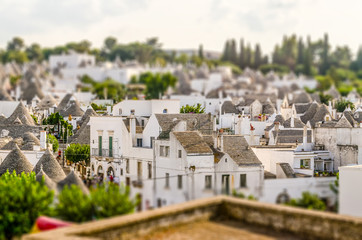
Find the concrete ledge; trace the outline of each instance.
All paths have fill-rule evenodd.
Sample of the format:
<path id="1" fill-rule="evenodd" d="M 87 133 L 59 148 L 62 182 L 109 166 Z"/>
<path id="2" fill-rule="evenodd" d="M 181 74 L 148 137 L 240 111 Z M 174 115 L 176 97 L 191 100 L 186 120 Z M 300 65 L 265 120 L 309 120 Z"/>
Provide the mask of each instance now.
<path id="1" fill-rule="evenodd" d="M 311 239 L 362 239 L 362 218 L 357 218 L 328 213 L 307 210 L 271 204 L 267 204 L 224 196 L 214 197 L 215 198 L 202 199 L 144 212 L 101 220 L 36 234 L 24 235 L 22 239 L 29 240 L 60 239 L 64 240 L 73 239 L 85 240 L 106 239 L 132 239 L 160 229 L 201 220 L 223 219 L 227 218 L 232 220 L 245 222 L 249 224 L 267 227 L 275 230 L 288 232 Z"/>

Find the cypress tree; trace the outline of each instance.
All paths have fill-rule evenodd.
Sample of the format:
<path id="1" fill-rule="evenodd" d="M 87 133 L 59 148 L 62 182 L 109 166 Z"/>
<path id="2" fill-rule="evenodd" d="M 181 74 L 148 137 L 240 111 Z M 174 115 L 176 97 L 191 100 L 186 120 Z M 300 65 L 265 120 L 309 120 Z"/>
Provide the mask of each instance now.
<path id="1" fill-rule="evenodd" d="M 225 61 L 229 61 L 230 59 L 230 53 L 229 55 L 230 51 L 230 44 L 228 39 L 225 44 L 224 51 L 223 50 L 222 60 Z"/>
<path id="2" fill-rule="evenodd" d="M 252 65 L 252 54 L 250 45 L 249 43 L 246 49 L 246 56 L 245 67 L 249 67 L 249 69 Z"/>
<path id="3" fill-rule="evenodd" d="M 262 63 L 262 55 L 261 51 L 260 46 L 259 44 L 256 44 L 254 55 L 254 68 L 256 69 L 260 68 L 259 67 Z"/>
<path id="4" fill-rule="evenodd" d="M 232 63 L 237 65 L 238 61 L 237 63 L 237 51 L 236 42 L 233 38 L 231 41 L 230 48 L 230 57 L 229 61 L 233 62 Z"/>
<path id="5" fill-rule="evenodd" d="M 199 49 L 198 54 L 200 59 L 204 59 L 203 46 L 201 43 L 199 46 Z"/>
<path id="6" fill-rule="evenodd" d="M 245 67 L 245 54 L 244 41 L 242 38 L 240 41 L 240 47 L 239 60 L 239 64 L 238 64 L 240 68 L 240 69 L 244 69 Z"/>
<path id="7" fill-rule="evenodd" d="M 322 63 L 320 67 L 320 73 L 324 75 L 325 75 L 327 71 L 329 66 L 329 61 L 328 56 L 329 50 L 328 35 L 327 32 L 324 36 L 323 46 L 322 59 Z"/>
<path id="8" fill-rule="evenodd" d="M 298 43 L 298 49 L 297 64 L 303 64 L 304 56 L 305 52 L 304 54 L 305 49 L 304 48 L 304 44 L 302 39 L 300 36 Z"/>

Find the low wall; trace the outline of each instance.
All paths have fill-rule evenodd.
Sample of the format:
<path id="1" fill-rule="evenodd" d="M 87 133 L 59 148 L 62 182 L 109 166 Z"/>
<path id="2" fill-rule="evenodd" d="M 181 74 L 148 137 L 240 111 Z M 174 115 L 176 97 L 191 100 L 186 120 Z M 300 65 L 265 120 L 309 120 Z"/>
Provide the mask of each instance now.
<path id="1" fill-rule="evenodd" d="M 171 226 L 202 220 L 223 219 L 227 218 L 232 220 L 245 222 L 249 224 L 262 226 L 279 231 L 288 232 L 307 239 L 338 239 L 353 240 L 362 239 L 362 218 L 357 218 L 329 213 L 263 203 L 224 196 L 214 197 L 215 198 L 202 199 L 149 211 L 87 223 L 41 233 L 22 236 L 26 240 L 61 239 L 67 240 L 72 239 L 86 240 L 95 239 L 132 239 L 138 236 L 144 235 L 153 231 L 158 231 Z"/>

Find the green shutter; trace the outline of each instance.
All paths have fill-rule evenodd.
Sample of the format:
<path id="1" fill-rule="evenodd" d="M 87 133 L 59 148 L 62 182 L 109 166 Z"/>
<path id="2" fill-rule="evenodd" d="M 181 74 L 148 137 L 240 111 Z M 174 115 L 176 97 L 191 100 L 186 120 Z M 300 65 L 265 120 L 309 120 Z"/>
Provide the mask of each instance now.
<path id="1" fill-rule="evenodd" d="M 102 136 L 99 136 L 98 139 L 98 144 L 99 152 L 99 156 L 102 156 Z"/>
<path id="2" fill-rule="evenodd" d="M 109 157 L 113 157 L 113 138 L 111 135 L 109 138 Z"/>

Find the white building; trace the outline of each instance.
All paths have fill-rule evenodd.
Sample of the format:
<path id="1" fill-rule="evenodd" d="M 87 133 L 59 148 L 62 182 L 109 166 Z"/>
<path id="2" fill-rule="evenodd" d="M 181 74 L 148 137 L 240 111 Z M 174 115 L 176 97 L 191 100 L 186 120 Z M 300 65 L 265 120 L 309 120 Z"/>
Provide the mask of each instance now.
<path id="1" fill-rule="evenodd" d="M 355 186 L 362 181 L 362 165 L 356 165 L 354 166 L 349 166 L 339 167 L 339 213 L 342 214 L 359 217 L 362 217 L 362 192 L 361 188 Z"/>
<path id="2" fill-rule="evenodd" d="M 95 56 L 86 54 L 87 53 L 82 53 L 71 52 L 70 54 L 52 55 L 49 58 L 49 63 L 51 70 L 60 66 L 64 68 L 79 68 L 82 64 L 92 66 L 96 65 L 95 64 Z"/>

